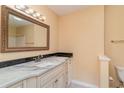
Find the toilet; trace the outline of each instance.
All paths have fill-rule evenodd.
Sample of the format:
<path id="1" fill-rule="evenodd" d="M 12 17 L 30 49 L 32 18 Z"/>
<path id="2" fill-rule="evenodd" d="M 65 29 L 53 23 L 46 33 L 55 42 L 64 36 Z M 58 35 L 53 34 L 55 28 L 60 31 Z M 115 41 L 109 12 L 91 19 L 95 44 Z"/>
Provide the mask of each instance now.
<path id="1" fill-rule="evenodd" d="M 117 72 L 117 76 L 119 80 L 120 84 L 119 87 L 124 87 L 124 67 L 119 66 L 115 66 L 116 72 Z"/>

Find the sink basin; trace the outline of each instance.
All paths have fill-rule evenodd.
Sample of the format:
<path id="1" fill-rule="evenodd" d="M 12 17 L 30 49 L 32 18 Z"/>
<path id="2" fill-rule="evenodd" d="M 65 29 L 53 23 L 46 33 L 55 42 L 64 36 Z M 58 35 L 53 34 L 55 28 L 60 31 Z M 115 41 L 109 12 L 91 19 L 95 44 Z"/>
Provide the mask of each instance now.
<path id="1" fill-rule="evenodd" d="M 41 68 L 48 68 L 56 65 L 57 64 L 46 62 L 45 63 L 41 63 L 34 65 Z"/>
<path id="2" fill-rule="evenodd" d="M 29 71 L 40 70 L 44 70 L 44 68 L 41 68 L 37 66 L 16 66 L 17 69 L 23 71 Z"/>
<path id="3" fill-rule="evenodd" d="M 24 71 L 28 71 L 41 70 L 45 70 L 43 68 L 35 67 L 27 67 L 26 68 L 22 68 L 20 69 Z"/>
<path id="4" fill-rule="evenodd" d="M 21 65 L 15 66 L 18 70 L 27 71 L 41 70 L 43 70 L 49 68 L 50 68 L 56 65 L 55 63 L 49 62 L 38 62 L 36 63 L 24 65 Z"/>

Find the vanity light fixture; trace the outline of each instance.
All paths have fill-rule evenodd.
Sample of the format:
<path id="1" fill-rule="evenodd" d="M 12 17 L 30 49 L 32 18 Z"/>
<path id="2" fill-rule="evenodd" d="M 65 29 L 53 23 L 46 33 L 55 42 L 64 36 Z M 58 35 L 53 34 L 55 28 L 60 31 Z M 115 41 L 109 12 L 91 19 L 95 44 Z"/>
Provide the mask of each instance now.
<path id="1" fill-rule="evenodd" d="M 26 5 L 15 5 L 15 8 L 24 12 L 27 14 L 28 14 L 36 18 L 42 20 L 40 21 L 45 21 L 46 19 L 46 17 L 37 12 L 30 8 Z"/>

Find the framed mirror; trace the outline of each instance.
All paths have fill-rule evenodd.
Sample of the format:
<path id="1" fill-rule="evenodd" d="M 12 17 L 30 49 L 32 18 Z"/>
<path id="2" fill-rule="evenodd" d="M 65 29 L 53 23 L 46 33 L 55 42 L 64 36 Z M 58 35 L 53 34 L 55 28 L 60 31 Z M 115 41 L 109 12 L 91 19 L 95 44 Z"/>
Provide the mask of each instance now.
<path id="1" fill-rule="evenodd" d="M 50 27 L 47 25 L 36 20 L 31 17 L 25 15 L 10 8 L 6 6 L 2 6 L 1 13 L 1 52 L 10 52 L 27 51 L 31 51 L 44 50 L 48 50 L 49 48 L 49 31 Z"/>

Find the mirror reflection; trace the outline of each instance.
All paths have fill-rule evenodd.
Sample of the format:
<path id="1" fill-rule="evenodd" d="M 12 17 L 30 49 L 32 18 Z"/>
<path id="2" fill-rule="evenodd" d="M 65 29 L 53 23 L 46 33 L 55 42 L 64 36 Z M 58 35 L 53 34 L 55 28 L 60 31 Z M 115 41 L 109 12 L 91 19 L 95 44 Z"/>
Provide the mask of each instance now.
<path id="1" fill-rule="evenodd" d="M 8 47 L 46 47 L 47 45 L 47 30 L 46 28 L 39 25 L 33 23 L 24 19 L 22 19 L 18 17 L 11 14 L 9 14 L 8 27 Z"/>

